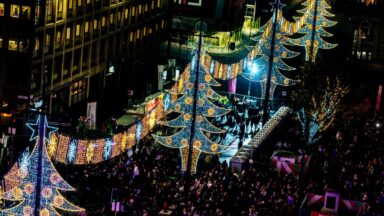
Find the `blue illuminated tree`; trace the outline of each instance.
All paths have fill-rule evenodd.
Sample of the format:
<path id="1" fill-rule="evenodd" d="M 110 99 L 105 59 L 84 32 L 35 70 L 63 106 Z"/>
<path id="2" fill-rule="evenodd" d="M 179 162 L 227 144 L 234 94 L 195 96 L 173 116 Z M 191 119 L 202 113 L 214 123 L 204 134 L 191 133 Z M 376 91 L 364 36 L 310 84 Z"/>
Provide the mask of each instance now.
<path id="1" fill-rule="evenodd" d="M 17 182 L 15 187 L 3 193 L 1 198 L 5 200 L 19 202 L 14 206 L 0 210 L 0 215 L 5 215 L 9 216 L 14 215 L 25 215 L 23 216 L 34 215 L 46 216 L 53 215 L 60 215 L 57 211 L 57 209 L 69 212 L 81 212 L 85 210 L 69 202 L 59 191 L 72 191 L 76 190 L 72 187 L 62 178 L 53 165 L 48 155 L 46 145 L 52 132 L 58 129 L 48 126 L 46 116 L 39 116 L 37 122 L 34 124 L 28 124 L 27 126 L 32 129 L 32 134 L 31 141 L 35 140 L 35 145 L 33 150 L 26 160 L 21 163 L 19 168 L 9 173 L 5 177 L 6 179 Z M 39 127 L 37 135 L 35 128 Z M 47 137 L 45 132 L 50 130 Z M 43 124 L 43 129 L 39 129 Z M 39 162 L 41 163 L 39 167 Z"/>
<path id="2" fill-rule="evenodd" d="M 263 33 L 258 42 L 255 52 L 257 54 L 256 59 L 248 59 L 248 63 L 246 63 L 245 67 L 252 67 L 251 64 L 255 64 L 258 70 L 249 70 L 244 72 L 243 75 L 248 80 L 261 83 L 262 87 L 262 97 L 265 98 L 266 85 L 268 76 L 268 71 L 271 70 L 271 86 L 269 90 L 269 97 L 272 98 L 275 89 L 277 85 L 284 86 L 290 86 L 295 84 L 298 82 L 285 76 L 281 73 L 281 70 L 286 71 L 292 71 L 296 69 L 288 65 L 282 60 L 293 58 L 299 55 L 299 53 L 290 50 L 285 47 L 284 44 L 287 39 L 288 33 L 284 32 L 282 11 L 281 8 L 285 5 L 280 4 L 280 6 L 273 9 L 274 13 L 273 16 L 261 29 Z M 273 29 L 275 26 L 275 34 L 273 34 Z"/>
<path id="3" fill-rule="evenodd" d="M 340 106 L 341 101 L 348 92 L 349 91 L 348 87 L 343 86 L 337 78 L 333 83 L 327 76 L 325 88 L 321 90 L 317 96 L 312 95 L 310 100 L 306 102 L 309 104 L 305 107 L 302 107 L 297 113 L 298 118 L 301 124 L 303 134 L 307 144 L 312 144 L 316 142 L 321 136 L 321 132 L 325 131 L 330 125 L 334 122 L 335 116 Z"/>
<path id="4" fill-rule="evenodd" d="M 199 68 L 197 96 L 197 104 L 194 135 L 192 141 L 193 145 L 192 154 L 192 158 L 190 172 L 195 173 L 198 160 L 201 152 L 212 154 L 216 154 L 224 151 L 228 149 L 228 146 L 219 144 L 211 140 L 210 136 L 213 134 L 218 134 L 226 132 L 210 123 L 207 117 L 215 117 L 227 114 L 230 110 L 223 108 L 217 106 L 210 101 L 212 99 L 216 100 L 222 98 L 209 86 L 217 86 L 220 84 L 213 79 L 204 66 L 200 64 Z M 192 63 L 187 66 L 184 72 L 186 79 L 185 79 L 181 97 L 177 98 L 174 102 L 169 103 L 168 109 L 180 114 L 179 116 L 174 119 L 168 121 L 162 122 L 163 125 L 168 127 L 180 129 L 174 135 L 164 136 L 152 135 L 157 142 L 167 147 L 173 148 L 177 148 L 180 150 L 182 161 L 182 171 L 186 171 L 189 151 L 189 147 L 192 123 L 193 113 L 194 84 L 197 76 L 194 70 L 196 62 L 196 56 L 192 59 Z"/>
<path id="5" fill-rule="evenodd" d="M 305 16 L 305 24 L 302 28 L 298 30 L 298 33 L 305 34 L 299 38 L 290 38 L 286 41 L 285 45 L 293 45 L 305 47 L 306 55 L 306 61 L 315 62 L 318 49 L 331 49 L 336 47 L 337 45 L 326 42 L 322 37 L 330 37 L 333 35 L 323 29 L 329 27 L 335 26 L 337 22 L 329 20 L 327 18 L 335 16 L 327 10 L 331 8 L 325 0 L 306 0 L 303 4 L 306 8 L 298 11 L 305 14 L 302 15 Z M 296 18 L 297 20 L 301 18 Z"/>

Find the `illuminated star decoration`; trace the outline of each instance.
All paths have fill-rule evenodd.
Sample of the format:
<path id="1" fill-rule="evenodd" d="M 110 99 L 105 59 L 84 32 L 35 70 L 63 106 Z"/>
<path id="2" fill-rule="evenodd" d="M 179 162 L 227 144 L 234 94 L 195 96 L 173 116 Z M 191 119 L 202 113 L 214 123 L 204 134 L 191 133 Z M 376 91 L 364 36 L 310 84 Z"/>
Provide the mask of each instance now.
<path id="1" fill-rule="evenodd" d="M 284 33 L 282 24 L 284 20 L 281 8 L 285 5 L 281 4 L 279 8 L 273 6 L 274 16 L 261 28 L 264 32 L 258 42 L 258 44 L 253 51 L 254 54 L 249 55 L 247 60 L 244 63 L 244 67 L 249 67 L 251 61 L 257 66 L 258 70 L 257 72 L 252 72 L 251 70 L 247 70 L 242 75 L 247 79 L 254 82 L 261 82 L 261 93 L 262 97 L 265 97 L 265 93 L 268 73 L 269 68 L 271 71 L 271 79 L 270 98 L 273 98 L 274 91 L 277 86 L 290 86 L 295 84 L 299 81 L 288 78 L 281 73 L 281 70 L 288 71 L 292 71 L 297 69 L 286 64 L 282 59 L 288 59 L 293 58 L 299 55 L 299 53 L 289 50 L 283 45 L 286 39 L 288 34 Z M 277 12 L 276 31 L 274 39 L 273 37 L 273 32 L 274 18 Z M 274 41 L 274 47 L 271 68 L 270 68 L 270 59 L 272 42 Z"/>
<path id="2" fill-rule="evenodd" d="M 199 73 L 199 83 L 197 91 L 197 97 L 195 127 L 194 136 L 192 141 L 193 145 L 192 154 L 191 173 L 196 173 L 196 166 L 201 152 L 211 154 L 215 154 L 229 150 L 227 144 L 220 144 L 211 140 L 213 134 L 220 134 L 225 132 L 222 129 L 218 128 L 208 121 L 207 117 L 215 117 L 227 114 L 230 110 L 216 106 L 210 100 L 217 100 L 221 98 L 210 86 L 219 86 L 219 83 L 212 78 L 212 76 L 200 62 L 198 74 Z M 181 129 L 173 135 L 165 136 L 152 135 L 157 142 L 167 147 L 174 148 L 179 148 L 182 160 L 182 171 L 187 171 L 187 164 L 192 123 L 193 112 L 194 85 L 196 78 L 195 68 L 196 60 L 196 56 L 193 57 L 192 63 L 187 66 L 183 74 L 186 79 L 183 87 L 182 96 L 169 104 L 169 109 L 180 114 L 176 118 L 162 123 L 164 126 Z"/>
<path id="3" fill-rule="evenodd" d="M 32 132 L 31 136 L 29 140 L 30 141 L 36 140 L 38 136 L 38 129 L 41 119 L 44 118 L 45 131 L 48 132 L 48 136 L 46 137 L 44 137 L 46 142 L 52 134 L 53 133 L 57 131 L 58 129 L 57 127 L 53 127 L 48 125 L 48 122 L 46 116 L 43 116 L 39 115 L 35 123 L 26 123 L 26 125 Z"/>
<path id="4" fill-rule="evenodd" d="M 81 212 L 85 210 L 68 201 L 64 196 L 62 196 L 60 191 L 74 191 L 75 189 L 71 186 L 62 178 L 53 165 L 48 155 L 46 144 L 46 131 L 47 123 L 44 122 L 43 134 L 39 134 L 35 140 L 35 145 L 31 153 L 27 159 L 29 163 L 24 165 L 20 168 L 13 171 L 8 176 L 8 177 L 19 183 L 15 187 L 6 191 L 2 194 L 1 198 L 8 201 L 12 201 L 13 205 L 11 206 L 5 206 L 0 211 L 0 215 L 4 215 L 8 216 L 15 215 L 25 215 L 23 216 L 35 215 L 36 197 L 40 197 L 40 206 L 37 210 L 40 216 L 56 215 L 60 215 L 57 211 L 57 209 L 69 212 Z M 41 152 L 38 150 L 40 146 L 40 139 L 44 136 L 41 148 Z M 41 181 L 37 180 L 39 170 L 41 173 Z M 39 116 L 40 121 L 45 121 L 47 118 Z M 38 184 L 40 182 L 40 191 L 37 192 Z M 41 159 L 42 166 L 37 165 Z"/>
<path id="5" fill-rule="evenodd" d="M 307 7 L 307 9 L 299 10 L 299 12 L 304 13 L 306 25 L 297 32 L 304 35 L 299 38 L 290 38 L 286 41 L 285 45 L 292 45 L 305 47 L 306 55 L 306 61 L 310 61 L 315 62 L 318 49 L 331 49 L 335 48 L 338 44 L 332 44 L 325 41 L 322 37 L 330 37 L 334 35 L 324 30 L 324 28 L 335 26 L 337 22 L 328 20 L 327 17 L 333 17 L 335 15 L 326 10 L 332 8 L 327 4 L 326 0 L 307 0 L 302 4 Z"/>

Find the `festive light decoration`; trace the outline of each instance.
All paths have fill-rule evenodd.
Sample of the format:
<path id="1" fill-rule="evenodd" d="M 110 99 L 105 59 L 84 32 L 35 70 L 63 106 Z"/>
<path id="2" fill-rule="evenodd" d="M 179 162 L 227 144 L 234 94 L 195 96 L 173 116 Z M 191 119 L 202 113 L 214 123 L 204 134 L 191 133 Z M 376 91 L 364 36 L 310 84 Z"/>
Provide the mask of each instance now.
<path id="1" fill-rule="evenodd" d="M 338 110 L 340 103 L 343 98 L 349 91 L 348 87 L 342 86 L 338 79 L 333 86 L 328 77 L 327 79 L 327 84 L 323 94 L 321 98 L 316 98 L 313 96 L 310 104 L 310 108 L 308 109 L 303 108 L 299 111 L 297 113 L 298 118 L 300 121 L 305 139 L 306 139 L 308 144 L 313 144 L 321 137 L 320 133 L 324 131 L 333 123 L 335 115 Z"/>
<path id="2" fill-rule="evenodd" d="M 257 46 L 249 53 L 248 57 L 245 61 L 245 65 L 246 65 L 253 60 L 253 63 L 257 65 L 258 69 L 258 73 L 255 73 L 250 70 L 248 70 L 242 74 L 245 78 L 251 81 L 256 82 L 260 82 L 262 87 L 262 97 L 266 98 L 265 97 L 265 93 L 267 78 L 268 70 L 271 70 L 271 79 L 270 98 L 273 98 L 273 94 L 275 89 L 277 85 L 284 86 L 289 86 L 293 85 L 297 83 L 297 81 L 286 77 L 279 70 L 291 71 L 296 69 L 284 63 L 282 59 L 288 59 L 296 57 L 299 53 L 288 50 L 283 44 L 286 39 L 287 34 L 283 32 L 282 26 L 284 19 L 282 13 L 281 7 L 274 9 L 274 18 L 277 12 L 277 17 L 276 21 L 272 18 L 261 28 L 264 32 L 260 38 Z M 275 21 L 276 23 L 276 33 L 273 39 L 273 26 Z M 272 63 L 270 57 L 272 44 L 274 44 Z"/>
<path id="3" fill-rule="evenodd" d="M 167 93 L 166 94 L 162 93 L 152 100 L 147 103 L 146 108 L 148 111 L 141 119 L 121 133 L 115 134 L 111 137 L 102 139 L 88 140 L 78 139 L 52 132 L 48 145 L 49 155 L 52 159 L 65 164 L 74 164 L 78 165 L 85 164 L 94 164 L 106 160 L 108 160 L 121 154 L 132 148 L 136 144 L 144 137 L 147 136 L 148 133 L 165 114 L 164 106 L 170 106 L 172 95 Z"/>
<path id="4" fill-rule="evenodd" d="M 212 90 L 210 86 L 217 86 L 219 85 L 208 72 L 205 66 L 200 63 L 197 97 L 198 98 L 196 110 L 195 128 L 193 140 L 192 163 L 190 172 L 195 173 L 198 159 L 201 152 L 212 154 L 220 153 L 227 150 L 227 146 L 213 142 L 208 136 L 208 134 L 215 134 L 223 133 L 224 131 L 216 127 L 207 120 L 207 117 L 214 117 L 224 115 L 230 111 L 230 110 L 219 107 L 213 104 L 209 99 L 218 99 L 222 97 Z M 187 66 L 183 74 L 189 74 L 184 77 L 190 78 L 184 80 L 184 85 L 182 93 L 182 96 L 169 104 L 169 109 L 181 115 L 172 120 L 164 122 L 162 124 L 169 127 L 181 129 L 178 132 L 170 136 L 164 136 L 152 135 L 156 141 L 165 146 L 173 148 L 177 148 L 180 150 L 182 161 L 182 171 L 187 171 L 187 164 L 189 148 L 192 119 L 194 84 L 196 79 L 196 73 L 191 71 L 195 68 L 196 60 L 196 56 L 192 59 L 192 63 Z"/>
<path id="5" fill-rule="evenodd" d="M 0 210 L 0 214 L 9 216 L 14 215 L 35 215 L 36 198 L 39 197 L 40 208 L 38 211 L 40 215 L 60 215 L 56 209 L 60 209 L 69 212 L 81 212 L 85 210 L 74 205 L 61 195 L 59 191 L 74 191 L 75 189 L 68 184 L 60 175 L 55 168 L 49 158 L 46 146 L 46 141 L 50 138 L 46 136 L 46 129 L 53 127 L 49 127 L 45 116 L 39 116 L 36 124 L 29 124 L 37 126 L 40 124 L 40 121 L 44 121 L 44 134 L 35 134 L 35 127 L 29 127 L 33 130 L 31 140 L 35 140 L 35 145 L 33 150 L 26 160 L 21 165 L 18 169 L 14 170 L 5 177 L 10 178 L 19 183 L 16 187 L 5 191 L 2 195 L 1 199 L 18 202 L 16 205 Z M 38 150 L 40 146 L 39 139 L 43 139 L 42 151 L 40 156 Z M 36 180 L 39 170 L 41 173 L 41 181 Z M 40 170 L 39 169 L 39 156 L 41 157 L 42 163 Z M 41 188 L 41 191 L 37 191 L 37 188 Z M 40 196 L 36 196 L 36 192 L 40 194 Z M 36 185 L 40 182 L 41 185 Z"/>
<path id="6" fill-rule="evenodd" d="M 298 12 L 304 13 L 305 26 L 299 29 L 296 33 L 305 34 L 300 38 L 290 38 L 286 40 L 285 44 L 290 45 L 302 46 L 305 47 L 306 55 L 306 61 L 310 61 L 315 62 L 318 49 L 330 49 L 335 48 L 338 44 L 332 44 L 325 41 L 322 37 L 330 37 L 333 35 L 323 29 L 329 27 L 336 25 L 337 22 L 328 20 L 327 18 L 335 16 L 327 10 L 331 8 L 328 3 L 324 0 L 308 0 L 302 4 L 308 8 Z"/>

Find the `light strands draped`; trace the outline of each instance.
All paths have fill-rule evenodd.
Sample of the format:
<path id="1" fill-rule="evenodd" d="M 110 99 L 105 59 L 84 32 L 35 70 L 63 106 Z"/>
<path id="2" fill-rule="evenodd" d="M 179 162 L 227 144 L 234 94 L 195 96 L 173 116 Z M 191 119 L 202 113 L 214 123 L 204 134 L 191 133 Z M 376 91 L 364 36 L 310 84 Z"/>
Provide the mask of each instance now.
<path id="1" fill-rule="evenodd" d="M 337 22 L 329 20 L 327 18 L 335 16 L 327 10 L 332 8 L 329 5 L 326 0 L 308 0 L 302 4 L 307 7 L 304 16 L 306 20 L 305 23 L 306 23 L 304 27 L 300 29 L 297 33 L 304 34 L 301 38 L 290 38 L 286 40 L 286 45 L 292 45 L 305 47 L 306 55 L 306 61 L 315 62 L 317 53 L 319 49 L 331 49 L 335 48 L 338 44 L 333 44 L 325 41 L 322 37 L 330 37 L 333 35 L 323 29 L 329 27 L 335 26 Z M 304 12 L 303 10 L 298 12 Z"/>

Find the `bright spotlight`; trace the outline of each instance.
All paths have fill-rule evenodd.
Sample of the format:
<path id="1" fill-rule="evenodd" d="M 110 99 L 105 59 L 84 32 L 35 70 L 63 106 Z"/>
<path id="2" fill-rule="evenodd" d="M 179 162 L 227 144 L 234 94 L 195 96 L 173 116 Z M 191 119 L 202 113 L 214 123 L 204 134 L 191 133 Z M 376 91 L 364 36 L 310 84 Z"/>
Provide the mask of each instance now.
<path id="1" fill-rule="evenodd" d="M 254 74 L 258 73 L 259 72 L 259 68 L 257 64 L 256 63 L 252 63 L 251 67 L 250 70 L 251 68 L 251 73 Z"/>
<path id="2" fill-rule="evenodd" d="M 375 124 L 376 128 L 380 128 L 381 124 L 378 122 Z"/>

